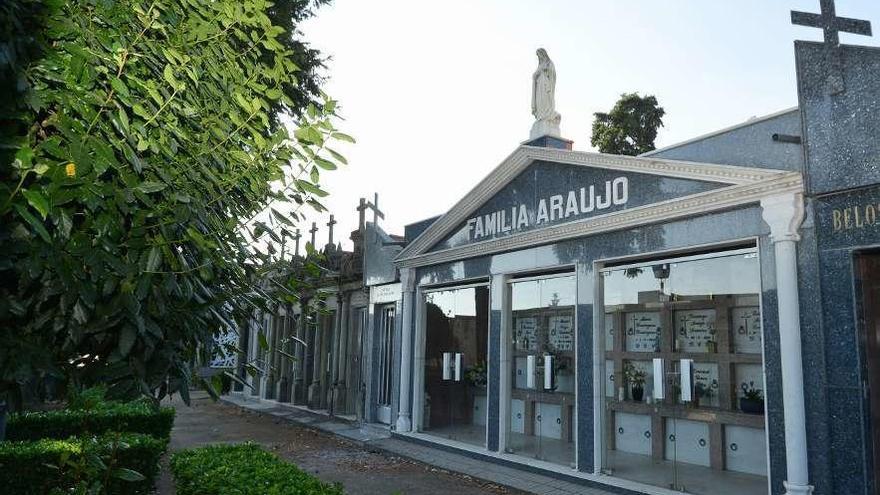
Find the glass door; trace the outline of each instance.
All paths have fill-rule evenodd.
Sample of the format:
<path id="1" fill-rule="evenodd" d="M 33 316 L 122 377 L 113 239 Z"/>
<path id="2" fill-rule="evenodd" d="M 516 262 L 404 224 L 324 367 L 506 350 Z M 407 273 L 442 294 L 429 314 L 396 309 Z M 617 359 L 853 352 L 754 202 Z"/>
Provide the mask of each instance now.
<path id="1" fill-rule="evenodd" d="M 604 447 L 603 470 L 610 475 L 687 493 L 721 495 L 768 493 L 763 389 L 764 385 L 760 299 L 760 275 L 757 254 L 752 248 L 603 269 L 605 312 L 604 344 L 605 376 Z"/>
<path id="2" fill-rule="evenodd" d="M 512 281 L 510 285 L 511 312 L 509 335 L 510 378 L 509 403 L 510 418 L 506 444 L 506 452 L 575 468 L 574 422 L 576 415 L 575 374 L 575 315 L 576 287 L 574 274 L 544 278 Z"/>
<path id="3" fill-rule="evenodd" d="M 421 431 L 428 434 L 484 447 L 486 440 L 487 402 L 487 381 L 489 290 L 485 286 L 429 291 L 425 296 L 425 354 L 423 408 Z"/>

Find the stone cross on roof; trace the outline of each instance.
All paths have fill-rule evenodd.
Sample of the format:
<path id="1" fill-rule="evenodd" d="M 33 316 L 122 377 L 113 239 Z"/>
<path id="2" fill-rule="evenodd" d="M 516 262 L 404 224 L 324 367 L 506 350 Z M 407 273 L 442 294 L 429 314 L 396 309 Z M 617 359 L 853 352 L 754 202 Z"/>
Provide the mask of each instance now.
<path id="1" fill-rule="evenodd" d="M 313 249 L 315 246 L 315 235 L 318 230 L 318 229 L 315 222 L 312 222 L 312 225 L 310 230 L 309 231 L 311 235 L 311 243 Z"/>
<path id="2" fill-rule="evenodd" d="M 374 202 L 367 202 L 364 198 L 360 198 L 360 202 L 357 210 L 359 213 L 359 230 L 363 231 L 365 224 L 365 212 L 368 208 L 373 210 L 373 223 L 377 225 L 379 217 L 380 218 L 384 219 L 384 214 L 378 207 L 378 193 L 374 193 Z"/>
<path id="3" fill-rule="evenodd" d="M 326 225 L 329 227 L 329 236 L 328 245 L 334 245 L 334 241 L 333 236 L 334 225 L 338 223 L 334 218 L 334 216 L 332 213 L 329 217 L 329 221 Z"/>
<path id="4" fill-rule="evenodd" d="M 301 233 L 300 234 L 300 229 L 296 229 L 295 234 L 292 238 L 294 239 L 295 243 L 295 256 L 299 256 Z"/>
<path id="5" fill-rule="evenodd" d="M 836 16 L 835 0 L 820 0 L 821 8 L 821 14 L 810 13 L 794 11 L 791 12 L 791 20 L 793 24 L 802 26 L 822 28 L 824 32 L 824 39 L 825 43 L 836 46 L 840 43 L 839 36 L 839 32 L 844 32 L 868 36 L 872 35 L 871 23 L 869 21 L 839 17 Z"/>

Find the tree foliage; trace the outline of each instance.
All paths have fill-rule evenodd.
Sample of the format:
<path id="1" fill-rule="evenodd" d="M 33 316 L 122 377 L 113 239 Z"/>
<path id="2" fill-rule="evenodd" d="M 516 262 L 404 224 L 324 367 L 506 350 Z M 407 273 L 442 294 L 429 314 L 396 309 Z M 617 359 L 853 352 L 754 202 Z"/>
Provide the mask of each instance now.
<path id="1" fill-rule="evenodd" d="M 635 156 L 655 149 L 654 143 L 659 127 L 663 126 L 662 118 L 665 114 L 665 110 L 659 106 L 656 97 L 652 96 L 641 97 L 635 92 L 622 95 L 609 113 L 596 112 L 592 130 L 591 144 L 603 153 L 628 155 Z"/>
<path id="2" fill-rule="evenodd" d="M 281 83 L 281 89 L 288 98 L 291 104 L 283 104 L 279 99 L 271 115 L 291 114 L 299 116 L 309 103 L 318 104 L 320 100 L 320 86 L 323 80 L 318 71 L 324 67 L 324 59 L 319 51 L 309 46 L 298 29 L 298 25 L 303 21 L 314 16 L 317 8 L 330 3 L 330 0 L 276 0 L 267 10 L 267 14 L 274 25 L 281 27 L 285 31 L 277 38 L 291 53 L 291 58 L 299 69 L 296 78 Z"/>
<path id="3" fill-rule="evenodd" d="M 36 377 L 56 376 L 74 384 L 106 383 L 115 397 L 186 390 L 192 373 L 188 365 L 197 346 L 258 308 L 268 308 L 278 298 L 295 303 L 304 287 L 296 277 L 273 277 L 268 291 L 263 276 L 278 269 L 265 248 L 289 235 L 304 207 L 322 210 L 321 174 L 346 163 L 332 143 L 353 140 L 335 128 L 337 101 L 319 93 L 319 102 L 305 104 L 294 130 L 279 124 L 273 111 L 300 108 L 291 88 L 301 71 L 285 37 L 291 33 L 271 21 L 272 4 L 264 0 L 161 0 L 143 1 L 79 0 L 43 3 L 33 14 L 46 33 L 36 56 L 19 65 L 16 108 L 3 108 L 7 132 L 0 160 L 0 362 L 0 387 L 10 392 Z M 270 224 L 253 219 L 268 209 L 274 219 Z M 309 257 L 300 271 L 318 271 Z M 291 203 L 292 213 L 279 205 Z"/>

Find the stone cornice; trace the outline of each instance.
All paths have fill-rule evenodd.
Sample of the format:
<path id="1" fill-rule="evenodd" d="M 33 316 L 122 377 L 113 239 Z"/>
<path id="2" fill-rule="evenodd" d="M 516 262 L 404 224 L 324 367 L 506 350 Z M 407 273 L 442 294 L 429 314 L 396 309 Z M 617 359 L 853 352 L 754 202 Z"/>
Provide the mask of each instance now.
<path id="1" fill-rule="evenodd" d="M 803 184 L 800 172 L 776 172 L 757 182 L 735 185 L 620 211 L 490 240 L 453 248 L 398 258 L 396 262 L 402 268 L 417 267 L 532 247 L 600 233 L 667 221 L 761 202 L 765 198 L 787 194 L 797 195 L 803 193 Z"/>
<path id="2" fill-rule="evenodd" d="M 788 174 L 782 171 L 745 167 L 660 159 L 648 157 L 634 157 L 527 146 L 520 146 L 446 213 L 399 253 L 397 261 L 400 266 L 412 266 L 404 261 L 427 255 L 428 250 L 456 228 L 475 210 L 498 192 L 534 161 L 545 161 L 580 166 L 654 175 L 735 185 L 746 185 L 770 180 Z M 527 232 L 518 235 L 475 244 L 469 247 L 504 241 L 535 233 Z M 573 224 L 565 224 L 539 230 L 544 234 Z M 594 223 L 607 216 L 595 217 L 577 223 Z M 619 213 L 624 214 L 636 208 Z M 665 203 L 659 203 L 651 206 L 658 206 Z"/>

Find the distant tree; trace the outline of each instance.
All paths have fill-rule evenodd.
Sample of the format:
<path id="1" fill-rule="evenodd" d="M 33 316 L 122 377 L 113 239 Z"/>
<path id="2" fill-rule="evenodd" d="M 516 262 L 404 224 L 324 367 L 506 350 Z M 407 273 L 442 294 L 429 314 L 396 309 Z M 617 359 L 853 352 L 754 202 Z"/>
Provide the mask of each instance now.
<path id="1" fill-rule="evenodd" d="M 665 114 L 665 110 L 659 106 L 655 96 L 648 96 L 642 97 L 635 93 L 623 94 L 609 113 L 598 112 L 594 114 L 595 118 L 592 128 L 591 144 L 603 153 L 628 155 L 635 156 L 655 149 L 654 142 L 656 138 L 658 128 L 663 126 L 662 118 Z"/>

